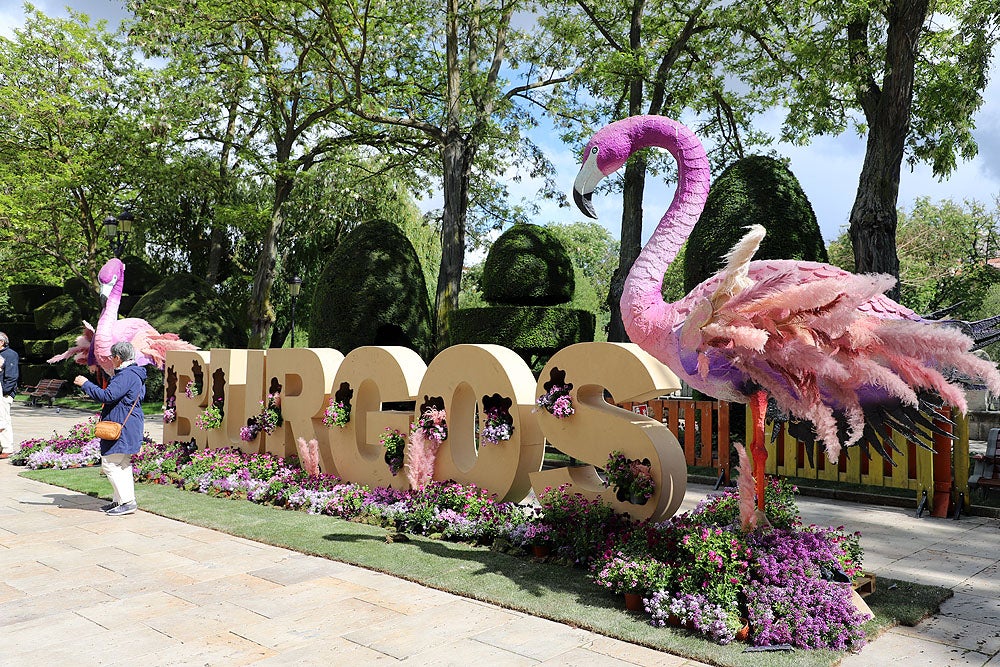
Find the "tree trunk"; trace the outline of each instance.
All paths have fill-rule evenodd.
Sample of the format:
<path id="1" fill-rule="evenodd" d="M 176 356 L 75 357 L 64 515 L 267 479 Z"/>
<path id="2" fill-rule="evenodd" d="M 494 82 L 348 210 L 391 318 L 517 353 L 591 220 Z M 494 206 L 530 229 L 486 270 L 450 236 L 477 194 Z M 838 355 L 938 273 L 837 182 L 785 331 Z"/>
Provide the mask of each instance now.
<path id="1" fill-rule="evenodd" d="M 646 160 L 640 155 L 635 155 L 627 163 L 624 176 L 623 203 L 619 265 L 612 278 L 608 299 L 611 317 L 608 333 L 608 342 L 630 342 L 625 332 L 621 312 L 621 301 L 625 280 L 641 249 L 641 242 L 643 211 L 642 207 L 646 169 Z"/>
<path id="2" fill-rule="evenodd" d="M 451 312 L 457 310 L 464 260 L 469 174 L 476 149 L 469 139 L 463 138 L 461 131 L 461 73 L 459 69 L 458 47 L 459 0 L 448 0 L 446 25 L 447 109 L 442 156 L 444 204 L 441 237 L 442 253 L 435 300 L 436 322 L 435 348 L 439 351 L 448 346 L 450 335 L 448 318 Z"/>
<path id="3" fill-rule="evenodd" d="M 282 206 L 290 194 L 293 184 L 292 179 L 284 176 L 277 176 L 275 184 L 275 191 L 270 222 L 261 248 L 259 261 L 254 280 L 248 312 L 251 328 L 249 347 L 253 349 L 265 349 L 271 340 L 271 332 L 275 319 L 275 315 L 270 299 L 274 280 L 277 255 L 277 241 L 283 229 L 283 221 Z"/>
<path id="4" fill-rule="evenodd" d="M 612 278 L 607 301 L 611 315 L 608 331 L 608 342 L 629 342 L 623 323 L 620 306 L 626 279 L 641 249 L 642 219 L 642 205 L 646 167 L 645 157 L 638 154 L 631 157 L 626 165 L 624 177 L 619 265 Z M 642 23 L 645 0 L 633 0 L 630 19 L 629 44 L 633 52 L 638 52 L 642 43 Z M 628 83 L 628 117 L 642 114 L 644 83 L 642 76 L 634 76 Z"/>
<path id="5" fill-rule="evenodd" d="M 472 162 L 474 150 L 459 136 L 450 137 L 442 151 L 444 203 L 441 238 L 442 254 L 435 301 L 436 313 L 436 347 L 439 351 L 449 345 L 449 332 L 448 319 L 450 312 L 457 309 L 460 289 L 465 247 L 465 229 L 468 205 L 469 166 Z"/>
<path id="6" fill-rule="evenodd" d="M 849 231 L 855 256 L 855 270 L 859 273 L 887 273 L 899 280 L 899 265 L 895 242 L 900 171 L 906 139 L 909 132 L 914 80 L 915 61 L 920 33 L 928 11 L 929 0 L 894 0 L 888 8 L 888 33 L 885 58 L 885 76 L 881 90 L 873 82 L 857 92 L 869 126 L 865 159 L 859 179 L 859 187 L 851 214 Z M 863 62 L 867 21 L 860 21 L 849 27 L 849 36 L 856 41 L 855 51 L 858 62 Z M 898 284 L 887 293 L 894 299 L 900 298 Z"/>

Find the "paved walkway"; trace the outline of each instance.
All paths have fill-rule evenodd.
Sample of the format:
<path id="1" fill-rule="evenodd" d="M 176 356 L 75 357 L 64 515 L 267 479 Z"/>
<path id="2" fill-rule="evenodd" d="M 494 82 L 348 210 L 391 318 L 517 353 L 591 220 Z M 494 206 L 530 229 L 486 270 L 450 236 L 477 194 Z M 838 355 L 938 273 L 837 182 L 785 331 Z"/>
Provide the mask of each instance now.
<path id="1" fill-rule="evenodd" d="M 703 667 L 698 663 L 355 567 L 233 537 L 144 512 L 109 519 L 98 510 L 101 500 L 16 476 L 20 469 L 0 460 L 0 665 L 180 665 L 391 664 L 401 661 L 417 665 L 641 665 Z M 846 665 L 1000 665 L 1000 521 L 967 516 L 961 520 L 914 518 L 913 511 L 799 498 L 805 521 L 825 525 L 844 525 L 862 532 L 867 568 L 879 575 L 947 586 L 956 592 L 937 615 L 914 628 L 895 628 L 841 664 Z M 15 405 L 13 415 L 16 439 L 63 433 L 85 413 Z M 685 506 L 691 506 L 709 490 L 701 486 L 690 490 Z M 158 438 L 160 425 L 149 423 L 149 431 Z"/>

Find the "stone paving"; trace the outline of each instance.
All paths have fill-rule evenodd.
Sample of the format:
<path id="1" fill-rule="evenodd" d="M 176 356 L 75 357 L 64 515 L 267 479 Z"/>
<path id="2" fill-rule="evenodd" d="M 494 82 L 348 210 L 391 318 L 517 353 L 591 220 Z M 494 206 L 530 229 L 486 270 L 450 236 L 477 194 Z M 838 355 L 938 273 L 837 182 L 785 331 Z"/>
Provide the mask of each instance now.
<path id="1" fill-rule="evenodd" d="M 417 665 L 641 665 L 703 667 L 700 663 L 447 593 L 368 570 L 250 541 L 143 512 L 120 518 L 105 517 L 97 508 L 106 501 L 18 477 L 19 468 L 0 462 L 0 665 L 179 665 L 392 664 L 403 661 Z M 861 530 L 867 569 L 880 575 L 951 587 L 956 593 L 936 615 L 914 628 L 895 628 L 841 662 L 848 667 L 876 665 L 1000 665 L 1000 521 L 978 517 L 952 519 L 915 518 L 914 511 L 800 497 L 804 521 Z M 62 432 L 87 415 L 75 411 L 17 406 L 13 413 L 16 440 Z M 691 487 L 684 505 L 686 509 L 711 490 L 706 487 Z M 148 421 L 148 432 L 159 438 L 160 424 Z"/>

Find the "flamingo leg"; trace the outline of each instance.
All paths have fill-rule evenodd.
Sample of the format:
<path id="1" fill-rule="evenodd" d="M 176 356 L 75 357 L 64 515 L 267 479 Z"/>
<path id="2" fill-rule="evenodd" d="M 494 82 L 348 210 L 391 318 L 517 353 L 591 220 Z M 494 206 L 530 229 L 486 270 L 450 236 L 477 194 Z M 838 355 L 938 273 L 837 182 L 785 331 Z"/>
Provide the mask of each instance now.
<path id="1" fill-rule="evenodd" d="M 768 398 L 765 391 L 761 390 L 754 393 L 750 401 L 753 425 L 753 439 L 751 444 L 754 472 L 754 477 L 756 485 L 757 508 L 763 512 L 765 508 L 765 465 L 767 457 L 767 452 L 764 442 L 764 424 Z"/>

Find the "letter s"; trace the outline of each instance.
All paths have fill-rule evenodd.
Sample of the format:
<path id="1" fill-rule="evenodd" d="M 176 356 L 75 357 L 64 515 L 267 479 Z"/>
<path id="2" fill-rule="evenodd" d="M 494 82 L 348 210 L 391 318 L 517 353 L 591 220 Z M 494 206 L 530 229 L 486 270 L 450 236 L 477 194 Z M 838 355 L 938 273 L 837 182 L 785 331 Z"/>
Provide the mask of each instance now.
<path id="1" fill-rule="evenodd" d="M 649 417 L 633 413 L 604 401 L 605 387 L 617 401 L 642 401 L 680 389 L 680 382 L 669 369 L 635 344 L 593 342 L 572 345 L 557 352 L 543 369 L 536 388 L 536 395 L 542 395 L 554 369 L 565 370 L 565 382 L 572 385 L 571 396 L 575 413 L 569 417 L 557 418 L 542 408 L 535 412 L 545 438 L 562 452 L 590 465 L 537 472 L 531 475 L 532 486 L 539 496 L 545 487 L 568 483 L 574 485 L 574 491 L 592 497 L 600 497 L 621 512 L 628 512 L 633 518 L 661 520 L 673 515 L 682 501 L 686 489 L 687 469 L 683 451 L 676 438 L 666 426 Z M 621 450 L 628 459 L 649 459 L 655 487 L 654 495 L 643 506 L 618 501 L 613 490 L 604 486 L 594 467 L 604 467 L 610 451 Z"/>

